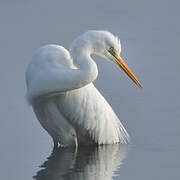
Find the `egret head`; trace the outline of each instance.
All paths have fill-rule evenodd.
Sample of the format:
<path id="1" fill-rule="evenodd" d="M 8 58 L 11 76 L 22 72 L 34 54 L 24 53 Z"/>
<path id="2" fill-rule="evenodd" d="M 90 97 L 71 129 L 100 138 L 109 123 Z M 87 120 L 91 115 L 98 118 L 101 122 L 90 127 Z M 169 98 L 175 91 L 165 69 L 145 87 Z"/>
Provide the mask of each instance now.
<path id="1" fill-rule="evenodd" d="M 132 72 L 128 67 L 120 56 L 121 48 L 121 46 L 119 38 L 111 33 L 107 31 L 96 31 L 92 30 L 94 31 L 89 31 L 78 37 L 73 43 L 71 47 L 75 53 L 73 54 L 78 54 L 77 51 L 91 54 L 96 54 L 105 58 L 106 59 L 111 61 L 117 64 L 132 80 L 137 86 L 141 88 L 141 86 L 138 80 Z M 83 48 L 83 52 L 82 50 Z"/>
<path id="2" fill-rule="evenodd" d="M 103 57 L 117 64 L 132 80 L 139 88 L 142 88 L 138 80 L 131 70 L 128 67 L 120 56 L 121 48 L 120 39 L 116 36 L 115 36 L 111 33 L 107 31 L 88 31 L 86 35 L 90 37 L 86 39 L 90 39 L 93 41 L 92 46 L 93 44 L 94 53 Z"/>

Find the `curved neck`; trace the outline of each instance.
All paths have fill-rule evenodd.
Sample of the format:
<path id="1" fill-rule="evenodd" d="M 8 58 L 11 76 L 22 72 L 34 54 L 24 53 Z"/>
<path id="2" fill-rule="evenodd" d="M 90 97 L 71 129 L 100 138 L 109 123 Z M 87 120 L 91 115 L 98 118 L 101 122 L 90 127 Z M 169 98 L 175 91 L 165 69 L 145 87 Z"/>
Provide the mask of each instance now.
<path id="1" fill-rule="evenodd" d="M 28 88 L 27 98 L 30 103 L 32 103 L 34 98 L 35 99 L 42 96 L 51 95 L 58 93 L 64 93 L 64 92 L 80 88 L 92 82 L 97 78 L 98 72 L 97 66 L 95 62 L 93 60 L 90 55 L 94 52 L 85 50 L 84 47 L 80 48 L 78 46 L 77 51 L 72 51 L 71 54 L 72 58 L 73 56 L 73 61 L 76 68 L 73 69 L 69 68 L 53 68 L 49 67 L 44 69 L 36 74 L 35 73 L 36 77 L 32 81 L 27 84 Z"/>
<path id="2" fill-rule="evenodd" d="M 79 49 L 78 53 L 77 50 L 74 56 L 74 53 L 71 54 L 73 58 L 73 62 L 74 64 L 77 68 L 76 72 L 78 77 L 74 76 L 74 79 L 73 77 L 72 81 L 76 81 L 78 83 L 75 85 L 79 86 L 77 88 L 83 87 L 84 86 L 92 82 L 97 78 L 98 74 L 98 70 L 97 66 L 95 62 L 91 57 L 91 54 L 93 54 L 93 52 L 87 51 L 86 50 L 82 48 L 83 49 Z M 75 86 L 74 88 L 76 88 Z"/>

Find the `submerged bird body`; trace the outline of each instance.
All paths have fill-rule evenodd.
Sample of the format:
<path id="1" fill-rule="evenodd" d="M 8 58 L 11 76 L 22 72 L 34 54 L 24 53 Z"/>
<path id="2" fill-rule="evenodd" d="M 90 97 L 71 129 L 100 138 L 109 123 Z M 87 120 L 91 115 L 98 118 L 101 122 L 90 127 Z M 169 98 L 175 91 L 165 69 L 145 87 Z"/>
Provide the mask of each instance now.
<path id="1" fill-rule="evenodd" d="M 70 53 L 63 47 L 56 45 L 47 45 L 40 48 L 34 55 L 28 66 L 26 73 L 27 93 L 27 98 L 33 109 L 40 123 L 52 137 L 56 145 L 58 143 L 65 146 L 76 146 L 79 144 L 104 144 L 125 143 L 129 141 L 129 136 L 125 129 L 110 106 L 104 98 L 94 86 L 93 81 L 97 78 L 98 72 L 96 64 L 91 57 L 92 54 L 96 54 L 104 57 L 114 62 L 114 57 L 121 52 L 121 48 L 119 40 L 110 33 L 105 31 L 88 31 L 74 41 L 70 49 Z M 132 75 L 124 69 L 128 67 L 122 67 L 122 68 L 131 78 L 136 84 L 140 86 L 139 81 Z M 121 66 L 125 66 L 123 62 Z"/>

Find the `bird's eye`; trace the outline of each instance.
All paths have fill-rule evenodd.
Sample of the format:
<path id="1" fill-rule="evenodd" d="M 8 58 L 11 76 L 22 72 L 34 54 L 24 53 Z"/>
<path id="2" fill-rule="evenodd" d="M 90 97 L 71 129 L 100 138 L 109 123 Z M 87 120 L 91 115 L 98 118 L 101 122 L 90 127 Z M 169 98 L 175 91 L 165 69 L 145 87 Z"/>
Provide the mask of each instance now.
<path id="1" fill-rule="evenodd" d="M 115 56 L 116 54 L 116 50 L 112 47 L 110 47 L 109 50 L 108 50 L 111 55 Z"/>

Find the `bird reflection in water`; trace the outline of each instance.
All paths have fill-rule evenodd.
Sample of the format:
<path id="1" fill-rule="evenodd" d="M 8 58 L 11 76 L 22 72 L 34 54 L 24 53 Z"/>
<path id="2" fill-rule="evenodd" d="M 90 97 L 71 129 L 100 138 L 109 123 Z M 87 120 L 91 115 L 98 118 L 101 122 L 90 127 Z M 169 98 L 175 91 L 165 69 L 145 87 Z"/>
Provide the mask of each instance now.
<path id="1" fill-rule="evenodd" d="M 44 162 L 41 166 L 42 169 L 37 172 L 37 175 L 34 176 L 34 179 L 39 180 L 86 180 L 92 179 L 103 180 L 110 180 L 116 175 L 116 171 L 119 169 L 122 164 L 124 159 L 126 158 L 128 147 L 124 145 L 115 144 L 113 145 L 105 145 L 97 147 L 81 147 L 76 150 L 72 148 L 59 148 L 52 152 L 52 154 L 47 158 L 48 160 Z"/>

